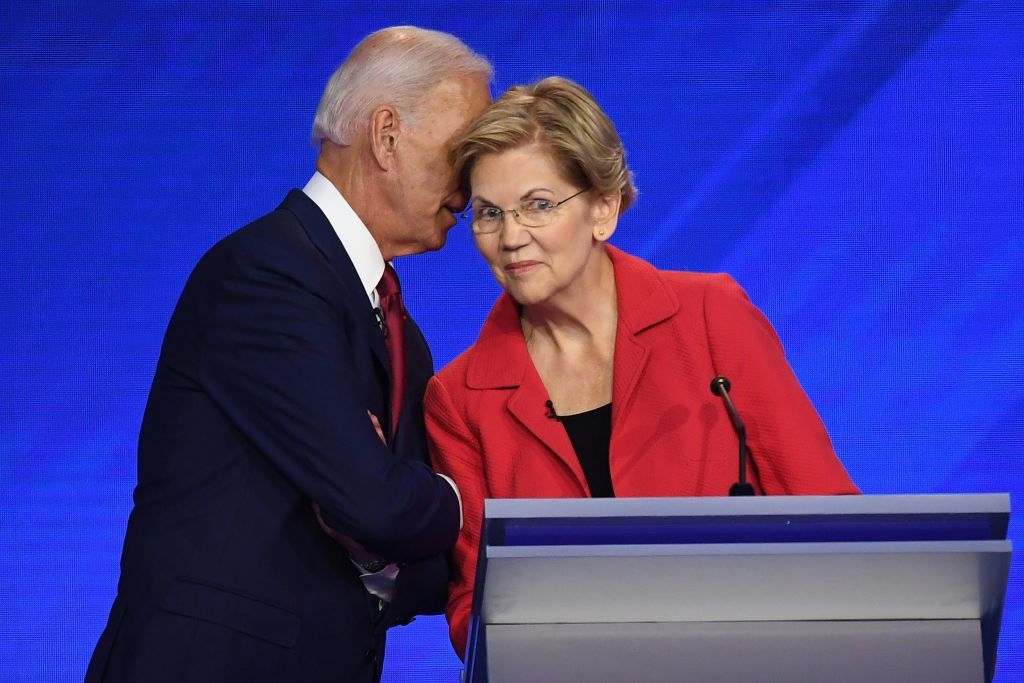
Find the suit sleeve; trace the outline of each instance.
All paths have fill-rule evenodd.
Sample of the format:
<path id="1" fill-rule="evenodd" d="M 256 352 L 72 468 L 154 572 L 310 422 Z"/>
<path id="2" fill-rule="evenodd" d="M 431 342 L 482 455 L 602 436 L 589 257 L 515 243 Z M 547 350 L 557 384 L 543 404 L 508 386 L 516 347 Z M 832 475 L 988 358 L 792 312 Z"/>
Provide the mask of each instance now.
<path id="1" fill-rule="evenodd" d="M 747 427 L 748 443 L 756 473 L 764 493 L 773 495 L 855 494 L 859 492 L 836 455 L 823 423 L 786 360 L 781 342 L 769 321 L 750 301 L 740 286 L 726 274 L 709 278 L 705 294 L 704 311 L 709 346 L 716 373 L 729 377 L 732 383 L 732 398 Z"/>
<path id="2" fill-rule="evenodd" d="M 412 621 L 415 616 L 440 614 L 445 611 L 447 596 L 447 583 L 449 575 L 448 561 L 444 554 L 438 554 L 423 560 L 401 564 L 392 598 L 387 604 L 383 620 L 388 628 L 398 625 L 406 625 Z"/>
<path id="3" fill-rule="evenodd" d="M 464 659 L 472 604 L 486 490 L 479 444 L 460 416 L 441 380 L 435 376 L 428 384 L 425 401 L 425 415 L 430 453 L 436 470 L 451 477 L 459 487 L 463 504 L 464 524 L 452 553 L 452 569 L 446 613 L 449 625 L 451 642 L 458 656 Z"/>
<path id="4" fill-rule="evenodd" d="M 308 260 L 284 252 L 269 258 L 236 251 L 225 262 L 200 329 L 205 330 L 201 345 L 200 381 L 217 405 L 263 455 L 312 500 L 319 502 L 326 522 L 391 560 L 410 561 L 446 551 L 454 543 L 459 527 L 458 501 L 450 486 L 422 462 L 395 456 L 381 443 L 368 418 L 366 400 L 358 384 L 344 318 L 310 282 Z"/>

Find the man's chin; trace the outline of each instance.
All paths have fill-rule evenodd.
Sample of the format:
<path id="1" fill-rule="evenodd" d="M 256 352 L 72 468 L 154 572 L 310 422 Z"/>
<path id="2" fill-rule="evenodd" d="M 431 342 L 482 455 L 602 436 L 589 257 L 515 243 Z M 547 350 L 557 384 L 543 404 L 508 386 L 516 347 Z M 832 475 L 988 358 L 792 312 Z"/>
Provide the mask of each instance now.
<path id="1" fill-rule="evenodd" d="M 451 228 L 445 228 L 445 229 L 434 234 L 432 240 L 431 240 L 425 244 L 425 251 L 435 251 L 439 250 L 445 246 L 449 232 Z"/>
<path id="2" fill-rule="evenodd" d="M 429 238 L 424 238 L 420 239 L 415 242 L 409 242 L 403 245 L 392 257 L 396 257 L 413 255 L 440 250 L 447 243 L 447 230 L 445 232 L 431 235 Z"/>

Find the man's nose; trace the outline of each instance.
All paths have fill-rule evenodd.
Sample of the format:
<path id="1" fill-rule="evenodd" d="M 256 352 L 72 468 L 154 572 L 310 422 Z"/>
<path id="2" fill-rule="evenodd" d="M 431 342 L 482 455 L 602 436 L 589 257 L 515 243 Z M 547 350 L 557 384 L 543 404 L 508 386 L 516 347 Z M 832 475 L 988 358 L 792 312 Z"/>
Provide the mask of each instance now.
<path id="1" fill-rule="evenodd" d="M 449 195 L 448 203 L 447 201 L 446 204 L 454 213 L 459 213 L 465 210 L 469 202 L 469 194 L 467 190 L 463 189 L 457 189 Z"/>

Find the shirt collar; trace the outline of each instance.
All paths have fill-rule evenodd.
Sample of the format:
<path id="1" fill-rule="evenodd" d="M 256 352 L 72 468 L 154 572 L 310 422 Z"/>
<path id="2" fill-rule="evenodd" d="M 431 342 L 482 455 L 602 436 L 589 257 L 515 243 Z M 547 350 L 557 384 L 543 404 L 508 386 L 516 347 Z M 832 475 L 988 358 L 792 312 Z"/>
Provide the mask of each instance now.
<path id="1" fill-rule="evenodd" d="M 354 266 L 361 282 L 372 305 L 376 306 L 378 299 L 376 289 L 384 270 L 384 260 L 379 247 L 370 232 L 332 182 L 316 171 L 302 190 L 321 209 L 337 235 Z"/>

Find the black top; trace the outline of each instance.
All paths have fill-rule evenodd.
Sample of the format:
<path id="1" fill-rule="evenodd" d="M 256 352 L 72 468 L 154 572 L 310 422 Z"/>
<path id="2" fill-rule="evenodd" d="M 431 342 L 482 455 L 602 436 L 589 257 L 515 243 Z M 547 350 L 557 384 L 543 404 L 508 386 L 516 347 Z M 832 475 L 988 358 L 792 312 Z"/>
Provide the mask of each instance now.
<path id="1" fill-rule="evenodd" d="M 589 487 L 592 497 L 614 497 L 609 466 L 609 450 L 611 431 L 611 403 L 595 409 L 572 415 L 558 416 L 565 428 L 579 460 Z"/>

